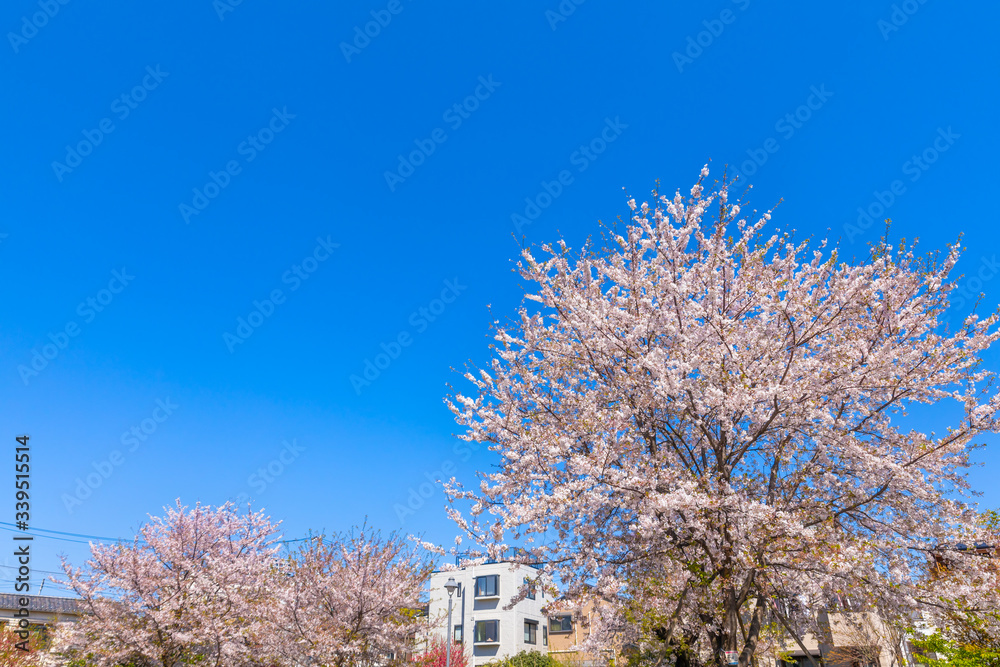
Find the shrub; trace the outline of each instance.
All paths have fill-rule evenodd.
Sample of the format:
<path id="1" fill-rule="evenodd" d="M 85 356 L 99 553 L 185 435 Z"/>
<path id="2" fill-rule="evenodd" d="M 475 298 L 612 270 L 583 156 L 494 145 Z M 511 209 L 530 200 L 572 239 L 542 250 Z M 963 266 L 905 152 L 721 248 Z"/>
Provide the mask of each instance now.
<path id="1" fill-rule="evenodd" d="M 447 646 L 445 641 L 435 639 L 424 653 L 414 656 L 413 662 L 420 667 L 445 667 L 447 660 Z M 451 667 L 467 667 L 467 659 L 465 654 L 463 645 L 457 643 L 452 645 L 451 658 Z"/>
<path id="2" fill-rule="evenodd" d="M 485 667 L 564 667 L 558 660 L 547 654 L 534 651 L 522 651 L 513 656 L 502 658 L 486 663 Z"/>

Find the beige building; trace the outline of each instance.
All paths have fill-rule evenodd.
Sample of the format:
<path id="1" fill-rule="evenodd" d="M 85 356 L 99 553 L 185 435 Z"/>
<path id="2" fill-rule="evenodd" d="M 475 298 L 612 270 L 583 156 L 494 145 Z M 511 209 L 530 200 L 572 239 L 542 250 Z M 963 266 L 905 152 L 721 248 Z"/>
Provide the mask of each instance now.
<path id="1" fill-rule="evenodd" d="M 877 614 L 870 612 L 841 611 L 819 613 L 820 638 L 808 633 L 803 639 L 805 652 L 792 640 L 788 641 L 782 654 L 786 658 L 758 656 L 760 665 L 768 667 L 812 667 L 806 653 L 811 654 L 822 667 L 913 667 L 905 647 L 905 638 L 884 623 Z M 579 649 L 589 636 L 594 623 L 594 607 L 592 602 L 556 613 L 549 611 L 548 642 L 549 655 L 573 667 L 599 667 L 611 664 L 618 655 L 611 651 L 595 654 Z"/>
<path id="2" fill-rule="evenodd" d="M 791 639 L 786 642 L 784 654 L 786 660 L 776 659 L 774 663 L 777 667 L 811 667 L 812 663 L 806 655 L 811 655 L 822 667 L 904 667 L 910 663 L 906 658 L 906 637 L 886 623 L 875 612 L 849 611 L 828 612 L 823 610 L 819 615 L 820 637 L 808 632 L 802 639 L 806 652 Z"/>
<path id="3" fill-rule="evenodd" d="M 609 664 L 615 656 L 611 650 L 606 653 L 596 654 L 579 649 L 579 646 L 589 638 L 594 621 L 594 602 L 587 602 L 582 605 L 548 614 L 548 652 L 551 657 L 574 667 L 598 667 Z"/>

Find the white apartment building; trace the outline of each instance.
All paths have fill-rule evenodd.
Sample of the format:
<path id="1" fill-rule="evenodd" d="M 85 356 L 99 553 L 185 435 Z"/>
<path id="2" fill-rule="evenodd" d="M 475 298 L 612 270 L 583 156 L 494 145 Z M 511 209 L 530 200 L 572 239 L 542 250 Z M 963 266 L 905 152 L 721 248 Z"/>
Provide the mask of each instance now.
<path id="1" fill-rule="evenodd" d="M 494 659 L 515 654 L 521 651 L 534 651 L 545 654 L 548 649 L 548 619 L 542 612 L 543 607 L 553 601 L 551 591 L 547 595 L 542 586 L 534 585 L 527 597 L 518 601 L 511 609 L 505 609 L 526 583 L 539 581 L 540 570 L 529 566 L 507 562 L 494 562 L 447 571 L 438 571 L 431 574 L 428 613 L 430 618 L 438 627 L 437 635 L 443 640 L 449 631 L 459 646 L 452 650 L 463 650 L 470 666 L 481 665 Z M 447 628 L 448 594 L 444 584 L 453 577 L 459 586 L 452 599 L 453 608 L 451 629 Z"/>

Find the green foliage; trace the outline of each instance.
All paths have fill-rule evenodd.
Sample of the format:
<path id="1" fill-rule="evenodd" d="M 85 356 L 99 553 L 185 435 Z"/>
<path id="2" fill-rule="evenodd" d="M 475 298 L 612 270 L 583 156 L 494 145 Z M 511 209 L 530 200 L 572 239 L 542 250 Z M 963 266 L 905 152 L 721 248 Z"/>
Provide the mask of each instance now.
<path id="1" fill-rule="evenodd" d="M 533 651 L 522 651 L 513 656 L 503 658 L 486 663 L 484 667 L 562 667 L 561 663 L 550 655 Z"/>
<path id="2" fill-rule="evenodd" d="M 697 656 L 693 649 L 683 640 L 676 640 L 669 645 L 662 646 L 657 650 L 648 649 L 641 651 L 629 652 L 625 657 L 624 667 L 685 666 L 692 667 L 700 664 Z"/>
<path id="3" fill-rule="evenodd" d="M 924 638 L 916 638 L 912 640 L 913 645 L 922 653 L 926 655 L 936 654 L 939 659 L 933 659 L 926 657 L 918 657 L 918 661 L 930 667 L 1000 667 L 1000 649 L 980 645 L 966 644 L 946 639 L 938 632 Z"/>

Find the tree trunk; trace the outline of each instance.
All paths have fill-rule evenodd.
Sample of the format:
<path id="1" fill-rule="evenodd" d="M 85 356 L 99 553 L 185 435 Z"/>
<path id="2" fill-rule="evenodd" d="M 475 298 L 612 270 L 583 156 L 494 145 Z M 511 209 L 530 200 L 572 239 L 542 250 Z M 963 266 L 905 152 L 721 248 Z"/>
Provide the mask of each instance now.
<path id="1" fill-rule="evenodd" d="M 758 595 L 751 622 L 747 630 L 746 642 L 742 651 L 739 657 L 739 667 L 749 667 L 752 658 L 754 657 L 759 636 L 762 616 L 766 602 L 765 598 L 762 594 Z"/>

